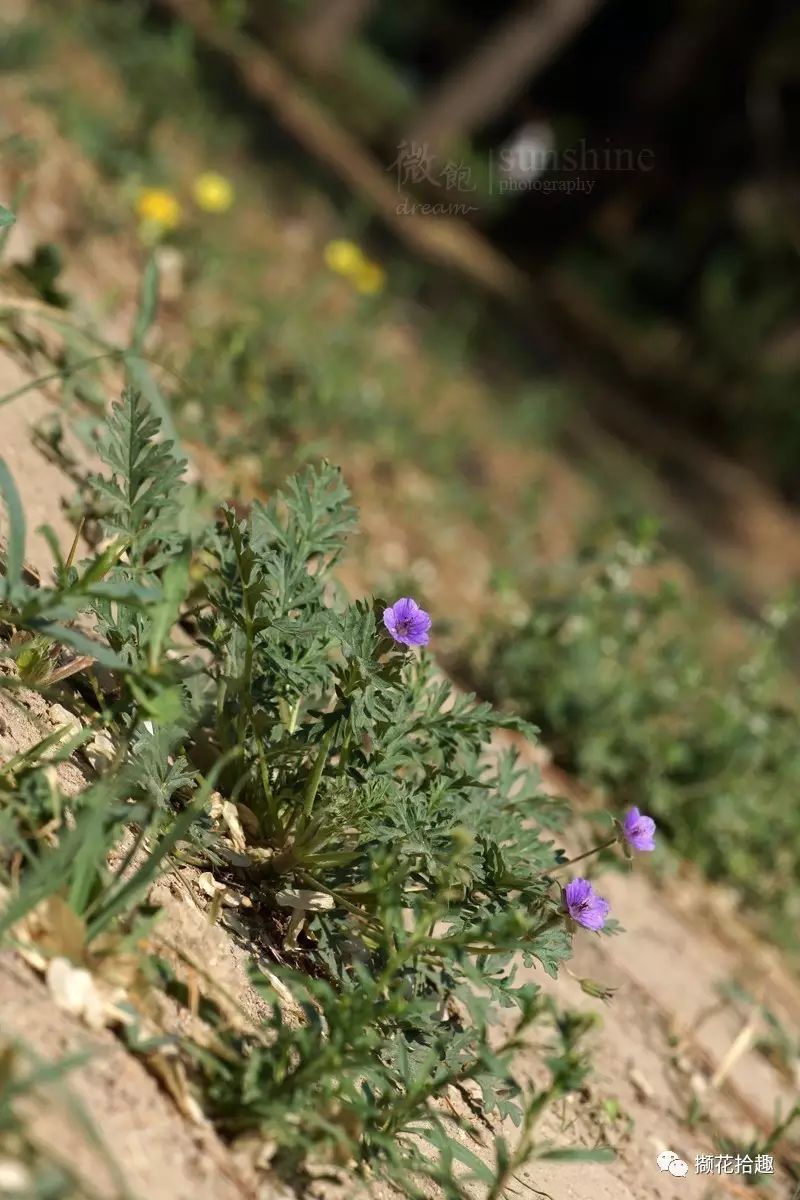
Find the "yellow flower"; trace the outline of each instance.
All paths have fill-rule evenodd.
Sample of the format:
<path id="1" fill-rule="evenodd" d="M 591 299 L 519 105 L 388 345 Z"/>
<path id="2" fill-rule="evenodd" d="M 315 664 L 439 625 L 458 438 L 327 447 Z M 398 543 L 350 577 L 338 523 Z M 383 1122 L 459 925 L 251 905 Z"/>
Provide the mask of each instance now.
<path id="1" fill-rule="evenodd" d="M 196 203 L 202 210 L 212 213 L 223 213 L 230 208 L 234 200 L 234 189 L 229 180 L 217 172 L 205 172 L 198 176 L 193 183 L 193 195 Z"/>
<path id="2" fill-rule="evenodd" d="M 166 230 L 175 228 L 181 221 L 181 206 L 176 197 L 169 191 L 159 188 L 145 188 L 139 194 L 136 206 L 137 213 L 142 220 Z"/>
<path id="3" fill-rule="evenodd" d="M 358 274 L 364 266 L 366 261 L 360 248 L 354 242 L 344 239 L 335 239 L 327 244 L 324 249 L 323 255 L 326 266 L 332 271 L 345 277 L 352 278 Z"/>
<path id="4" fill-rule="evenodd" d="M 353 277 L 353 282 L 357 291 L 364 295 L 375 295 L 381 293 L 386 283 L 386 274 L 383 268 L 378 264 L 367 259 Z"/>

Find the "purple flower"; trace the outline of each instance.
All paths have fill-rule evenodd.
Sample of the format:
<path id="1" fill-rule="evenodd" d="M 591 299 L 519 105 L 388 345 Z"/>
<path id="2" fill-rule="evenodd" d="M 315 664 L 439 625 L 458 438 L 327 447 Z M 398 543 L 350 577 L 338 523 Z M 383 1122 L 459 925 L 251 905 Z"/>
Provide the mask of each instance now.
<path id="1" fill-rule="evenodd" d="M 655 847 L 654 835 L 656 828 L 656 823 L 651 817 L 641 814 L 639 809 L 634 806 L 628 811 L 623 824 L 623 834 L 630 846 L 639 851 L 653 851 Z"/>
<path id="2" fill-rule="evenodd" d="M 431 619 L 427 612 L 420 608 L 414 599 L 404 596 L 383 611 L 383 623 L 394 640 L 409 646 L 424 645 L 428 644 Z"/>
<path id="3" fill-rule="evenodd" d="M 604 926 L 609 910 L 609 903 L 595 892 L 589 881 L 583 878 L 575 878 L 568 883 L 564 889 L 564 899 L 566 908 L 570 917 L 579 924 L 593 931 L 598 931 Z"/>

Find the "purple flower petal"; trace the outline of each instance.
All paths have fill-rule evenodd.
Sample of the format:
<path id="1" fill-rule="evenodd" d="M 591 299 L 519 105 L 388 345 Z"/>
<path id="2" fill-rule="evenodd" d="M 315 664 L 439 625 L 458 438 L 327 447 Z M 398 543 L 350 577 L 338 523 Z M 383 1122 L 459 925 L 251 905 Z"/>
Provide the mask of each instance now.
<path id="1" fill-rule="evenodd" d="M 401 597 L 392 605 L 386 608 L 383 613 L 384 626 L 395 641 L 409 646 L 426 645 L 429 640 L 429 631 L 432 623 L 429 614 L 419 607 L 416 601 L 410 597 Z"/>
<path id="2" fill-rule="evenodd" d="M 623 823 L 623 835 L 630 846 L 637 850 L 646 852 L 653 851 L 655 847 L 654 837 L 656 829 L 656 824 L 652 817 L 642 814 L 635 805 L 628 812 Z"/>
<path id="3" fill-rule="evenodd" d="M 570 917 L 579 924 L 593 931 L 598 931 L 603 927 L 610 909 L 609 903 L 595 892 L 589 881 L 583 878 L 577 878 L 570 881 L 564 889 L 564 901 L 566 909 Z"/>

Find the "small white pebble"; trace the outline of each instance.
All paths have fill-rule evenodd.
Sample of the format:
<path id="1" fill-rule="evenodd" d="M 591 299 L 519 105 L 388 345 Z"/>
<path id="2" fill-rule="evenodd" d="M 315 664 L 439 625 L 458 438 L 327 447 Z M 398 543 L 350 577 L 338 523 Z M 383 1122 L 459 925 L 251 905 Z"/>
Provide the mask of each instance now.
<path id="1" fill-rule="evenodd" d="M 113 741 L 107 732 L 101 730 L 97 732 L 85 748 L 85 754 L 94 769 L 99 771 L 114 759 L 116 751 Z"/>
<path id="2" fill-rule="evenodd" d="M 71 737 L 81 731 L 82 727 L 80 720 L 72 713 L 63 706 L 59 704 L 55 704 L 49 707 L 48 714 L 48 719 L 55 728 L 64 727 L 65 737 Z"/>
<path id="3" fill-rule="evenodd" d="M 211 872 L 205 872 L 198 876 L 197 883 L 200 889 L 208 896 L 213 897 L 219 892 L 225 892 L 225 885 L 215 880 Z"/>
<path id="4" fill-rule="evenodd" d="M 695 1071 L 691 1076 L 689 1082 L 690 1088 L 694 1096 L 699 1098 L 708 1090 L 709 1084 L 708 1078 L 699 1071 Z"/>
<path id="5" fill-rule="evenodd" d="M 15 1194 L 22 1193 L 27 1194 L 33 1191 L 33 1181 L 27 1169 L 23 1163 L 4 1157 L 0 1162 L 0 1193 Z"/>
<path id="6" fill-rule="evenodd" d="M 629 1079 L 640 1101 L 644 1102 L 649 1100 L 653 1097 L 654 1089 L 650 1083 L 638 1068 L 631 1068 L 629 1071 Z"/>

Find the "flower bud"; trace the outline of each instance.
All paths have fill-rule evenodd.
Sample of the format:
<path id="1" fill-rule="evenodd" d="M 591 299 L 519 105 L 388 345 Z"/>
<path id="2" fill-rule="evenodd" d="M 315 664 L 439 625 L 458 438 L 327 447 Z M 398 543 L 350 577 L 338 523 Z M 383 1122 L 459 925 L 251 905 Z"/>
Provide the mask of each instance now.
<path id="1" fill-rule="evenodd" d="M 578 981 L 582 991 L 586 994 L 607 1003 L 611 1001 L 618 988 L 609 986 L 593 980 L 589 978 L 581 978 Z"/>

